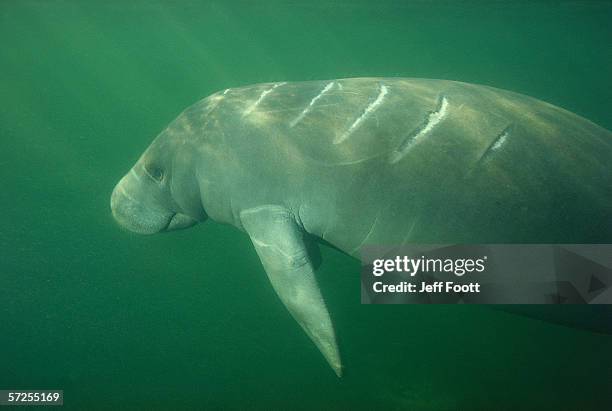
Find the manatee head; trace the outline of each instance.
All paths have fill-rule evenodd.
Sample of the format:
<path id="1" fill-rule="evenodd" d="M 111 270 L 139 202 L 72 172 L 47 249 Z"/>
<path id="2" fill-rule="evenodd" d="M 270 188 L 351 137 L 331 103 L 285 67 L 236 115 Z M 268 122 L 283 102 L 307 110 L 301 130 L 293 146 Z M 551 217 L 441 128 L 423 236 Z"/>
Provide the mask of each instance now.
<path id="1" fill-rule="evenodd" d="M 110 203 L 113 216 L 122 227 L 139 234 L 151 234 L 190 227 L 205 218 L 199 195 L 199 189 L 192 161 L 192 152 L 185 143 L 185 139 L 173 138 L 171 133 L 167 131 L 157 137 L 132 168 L 119 182 L 113 190 Z"/>

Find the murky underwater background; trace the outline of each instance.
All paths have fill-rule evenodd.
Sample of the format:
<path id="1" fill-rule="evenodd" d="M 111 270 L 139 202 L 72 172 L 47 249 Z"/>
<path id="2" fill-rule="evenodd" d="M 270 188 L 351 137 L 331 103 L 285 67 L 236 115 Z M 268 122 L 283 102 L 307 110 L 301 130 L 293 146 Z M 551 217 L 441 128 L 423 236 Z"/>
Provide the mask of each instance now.
<path id="1" fill-rule="evenodd" d="M 189 230 L 151 237 L 135 236 L 119 229 L 110 216 L 109 197 L 112 188 L 158 132 L 187 106 L 216 90 L 259 82 L 377 76 L 445 78 L 495 86 L 534 96 L 577 113 L 612 130 L 612 4 L 608 2 L 344 1 L 25 1 L 0 1 L 0 345 L 0 389 L 64 389 L 66 409 L 247 409 L 570 410 L 601 410 L 612 405 L 612 337 L 550 324 L 478 306 L 360 306 L 359 262 L 326 248 L 318 278 L 337 328 L 346 375 L 338 379 L 274 294 L 247 237 L 232 228 L 209 222 Z"/>

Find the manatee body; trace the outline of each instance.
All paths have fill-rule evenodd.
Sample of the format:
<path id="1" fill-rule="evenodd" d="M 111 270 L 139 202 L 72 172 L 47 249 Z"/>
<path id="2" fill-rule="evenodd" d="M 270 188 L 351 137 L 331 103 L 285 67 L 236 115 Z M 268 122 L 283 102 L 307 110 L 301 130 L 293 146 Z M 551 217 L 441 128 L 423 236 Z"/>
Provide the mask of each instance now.
<path id="1" fill-rule="evenodd" d="M 247 232 L 278 295 L 339 376 L 342 368 L 333 327 L 313 273 L 312 241 L 320 239 L 355 257 L 364 244 L 453 243 L 604 243 L 612 241 L 612 133 L 575 114 L 527 96 L 483 86 L 440 80 L 389 78 L 360 78 L 325 81 L 261 84 L 222 91 L 205 98 L 184 111 L 156 139 L 116 187 L 111 198 L 111 208 L 118 222 L 132 231 L 147 234 L 187 227 L 208 217 Z"/>

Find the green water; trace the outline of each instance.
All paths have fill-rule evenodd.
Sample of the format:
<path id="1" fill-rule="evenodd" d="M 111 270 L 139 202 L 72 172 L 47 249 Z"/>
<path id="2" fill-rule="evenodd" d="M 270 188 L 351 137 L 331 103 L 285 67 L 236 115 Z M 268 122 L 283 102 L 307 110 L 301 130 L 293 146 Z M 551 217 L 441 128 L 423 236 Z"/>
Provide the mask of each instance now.
<path id="1" fill-rule="evenodd" d="M 217 1 L 213 2 L 167 1 L 4 1 L 0 1 L 0 296 L 0 389 L 64 389 L 66 409 L 231 409 L 598 410 L 612 405 L 612 337 L 559 326 L 475 306 L 360 306 L 359 262 L 326 248 L 319 279 L 337 328 L 346 374 L 339 380 L 274 295 L 248 239 L 236 230 L 210 222 L 189 230 L 143 238 L 118 229 L 109 212 L 109 196 L 113 186 L 159 131 L 187 106 L 214 91 L 249 83 L 366 76 L 393 76 L 445 78 L 495 86 L 531 95 L 571 110 L 612 130 L 612 3 L 600 2 Z"/>

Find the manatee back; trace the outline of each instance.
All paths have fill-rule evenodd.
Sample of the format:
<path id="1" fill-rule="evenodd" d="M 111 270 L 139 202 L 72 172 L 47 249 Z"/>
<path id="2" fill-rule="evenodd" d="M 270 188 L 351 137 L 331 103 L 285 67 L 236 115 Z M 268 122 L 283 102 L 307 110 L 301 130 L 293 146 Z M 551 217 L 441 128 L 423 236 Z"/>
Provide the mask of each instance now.
<path id="1" fill-rule="evenodd" d="M 258 183 L 276 187 L 263 191 L 290 193 L 301 202 L 335 215 L 333 224 L 339 236 L 358 237 L 370 231 L 372 240 L 427 242 L 453 241 L 478 242 L 603 242 L 612 240 L 612 133 L 575 114 L 530 97 L 489 87 L 442 80 L 364 78 L 326 81 L 262 84 L 221 92 L 207 100 L 207 121 L 223 129 L 223 145 L 232 149 L 237 158 L 261 157 L 263 162 L 251 161 L 253 175 L 266 178 Z"/>

